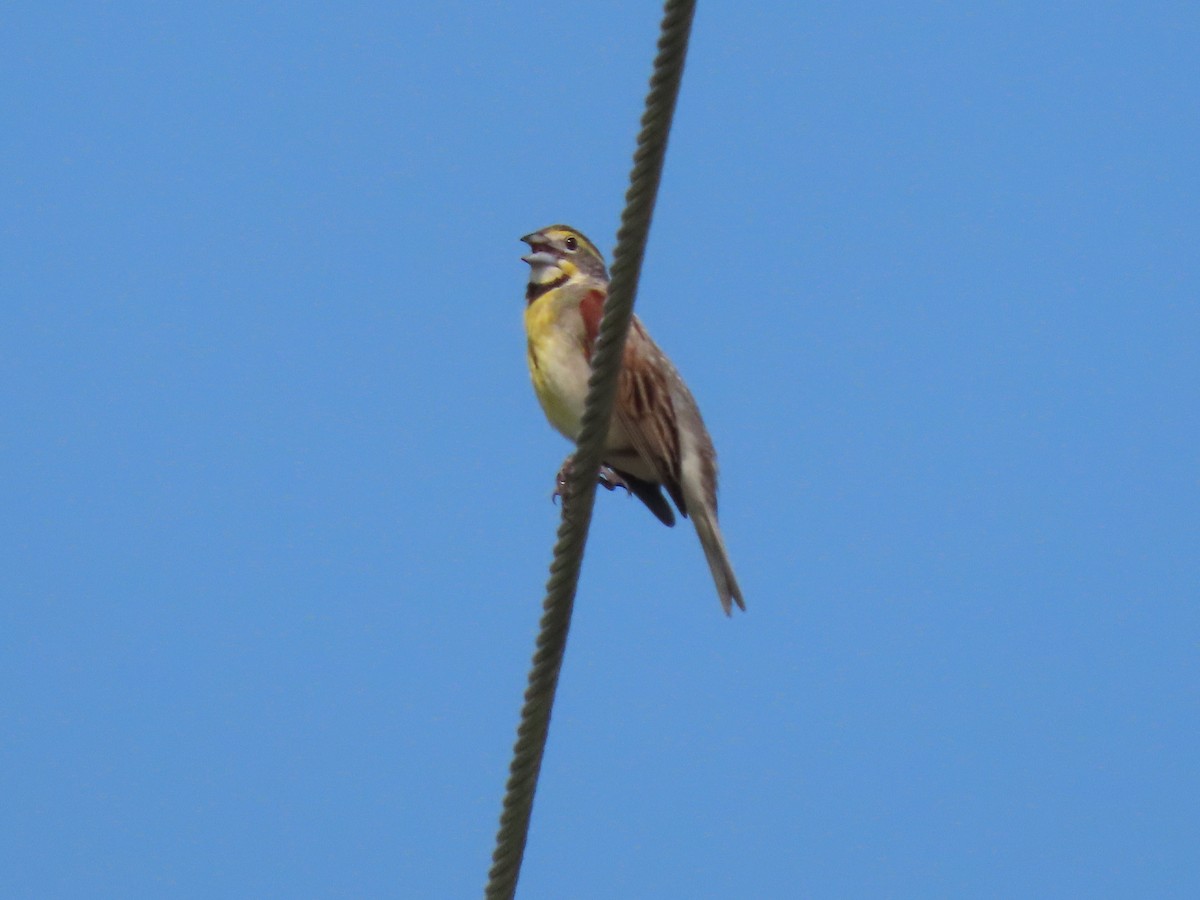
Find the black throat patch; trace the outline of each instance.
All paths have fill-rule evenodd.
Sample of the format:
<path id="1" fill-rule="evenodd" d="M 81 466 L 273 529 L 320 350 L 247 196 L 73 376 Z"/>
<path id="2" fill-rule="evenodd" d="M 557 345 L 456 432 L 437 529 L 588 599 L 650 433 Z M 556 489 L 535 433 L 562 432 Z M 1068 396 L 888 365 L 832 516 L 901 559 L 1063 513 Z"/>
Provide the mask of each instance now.
<path id="1" fill-rule="evenodd" d="M 563 273 L 558 277 L 548 282 L 540 283 L 529 282 L 527 286 L 526 295 L 527 306 L 531 304 L 550 291 L 562 286 L 569 281 L 571 276 L 567 273 Z"/>

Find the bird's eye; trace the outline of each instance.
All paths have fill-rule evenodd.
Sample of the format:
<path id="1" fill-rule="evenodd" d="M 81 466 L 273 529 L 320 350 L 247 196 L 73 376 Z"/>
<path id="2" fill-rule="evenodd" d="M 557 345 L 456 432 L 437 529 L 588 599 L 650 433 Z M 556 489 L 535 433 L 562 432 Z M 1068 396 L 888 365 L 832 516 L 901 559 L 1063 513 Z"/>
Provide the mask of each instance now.
<path id="1" fill-rule="evenodd" d="M 577 240 L 574 236 L 566 237 L 565 245 L 568 250 L 573 252 L 577 250 L 578 246 Z"/>

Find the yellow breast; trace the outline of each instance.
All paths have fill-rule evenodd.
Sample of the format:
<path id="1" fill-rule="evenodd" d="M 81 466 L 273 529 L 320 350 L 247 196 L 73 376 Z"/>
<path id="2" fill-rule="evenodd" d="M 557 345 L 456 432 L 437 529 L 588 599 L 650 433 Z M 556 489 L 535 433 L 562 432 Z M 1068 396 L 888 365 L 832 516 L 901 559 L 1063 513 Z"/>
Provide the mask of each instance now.
<path id="1" fill-rule="evenodd" d="M 571 301 L 569 288 L 550 291 L 528 306 L 525 313 L 525 325 L 527 337 L 527 359 L 536 395 L 550 423 L 572 442 L 578 438 L 586 397 L 590 366 L 584 353 L 584 326 L 578 311 L 578 304 Z"/>

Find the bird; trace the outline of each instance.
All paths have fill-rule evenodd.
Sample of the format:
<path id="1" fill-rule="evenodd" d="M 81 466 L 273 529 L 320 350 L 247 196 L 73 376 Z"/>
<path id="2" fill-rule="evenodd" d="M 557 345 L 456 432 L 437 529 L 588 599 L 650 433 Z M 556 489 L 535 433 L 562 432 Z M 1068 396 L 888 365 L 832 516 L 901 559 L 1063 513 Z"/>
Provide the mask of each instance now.
<path id="1" fill-rule="evenodd" d="M 667 527 L 675 525 L 675 515 L 661 491 L 665 490 L 681 515 L 692 519 L 726 616 L 731 615 L 733 603 L 745 611 L 745 602 L 727 552 L 717 517 L 717 466 L 715 449 L 693 396 L 676 369 L 635 314 L 631 321 L 623 356 L 613 415 L 604 443 L 599 483 L 610 491 L 622 487 L 635 496 Z M 530 266 L 524 321 L 527 340 L 527 361 L 536 395 L 549 423 L 570 441 L 577 441 L 581 428 L 595 343 L 610 282 L 603 255 L 581 231 L 559 223 L 525 235 L 520 240 L 529 245 L 530 253 L 520 258 Z M 572 459 L 569 455 L 558 475 L 554 498 L 564 497 Z"/>

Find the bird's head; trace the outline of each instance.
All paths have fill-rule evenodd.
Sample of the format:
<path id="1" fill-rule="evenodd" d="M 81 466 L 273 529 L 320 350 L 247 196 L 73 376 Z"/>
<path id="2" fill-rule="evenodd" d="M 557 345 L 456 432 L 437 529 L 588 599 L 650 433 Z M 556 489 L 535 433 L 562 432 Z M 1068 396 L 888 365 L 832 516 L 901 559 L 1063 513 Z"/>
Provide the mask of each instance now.
<path id="1" fill-rule="evenodd" d="M 566 225 L 554 225 L 524 236 L 521 240 L 528 244 L 533 252 L 521 258 L 531 266 L 530 286 L 552 285 L 580 275 L 607 281 L 607 272 L 603 256 L 591 241 L 580 232 Z"/>

